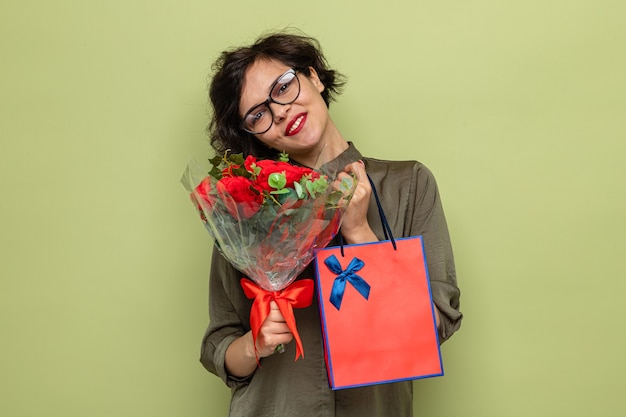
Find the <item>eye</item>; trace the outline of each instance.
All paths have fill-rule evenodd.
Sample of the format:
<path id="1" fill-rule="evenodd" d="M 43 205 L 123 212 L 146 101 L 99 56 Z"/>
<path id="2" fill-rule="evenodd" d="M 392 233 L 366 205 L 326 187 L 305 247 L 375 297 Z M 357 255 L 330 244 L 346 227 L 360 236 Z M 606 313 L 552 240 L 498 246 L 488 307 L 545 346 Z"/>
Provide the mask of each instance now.
<path id="1" fill-rule="evenodd" d="M 272 91 L 272 98 L 278 98 L 282 97 L 286 95 L 293 94 L 293 90 L 295 89 L 294 85 L 297 81 L 295 79 L 295 74 L 290 72 L 282 76 L 276 83 Z"/>
<path id="2" fill-rule="evenodd" d="M 281 97 L 289 93 L 289 92 L 292 87 L 293 82 L 294 81 L 290 80 L 288 82 L 280 83 L 277 84 L 273 92 L 272 96 L 275 97 Z"/>
<path id="3" fill-rule="evenodd" d="M 263 119 L 266 115 L 268 110 L 266 106 L 261 106 L 254 109 L 250 112 L 248 114 L 246 118 L 246 121 L 249 126 L 255 126 L 259 124 Z"/>
<path id="4" fill-rule="evenodd" d="M 251 115 L 251 120 L 252 124 L 255 124 L 264 116 L 265 112 L 264 110 L 261 110 Z"/>

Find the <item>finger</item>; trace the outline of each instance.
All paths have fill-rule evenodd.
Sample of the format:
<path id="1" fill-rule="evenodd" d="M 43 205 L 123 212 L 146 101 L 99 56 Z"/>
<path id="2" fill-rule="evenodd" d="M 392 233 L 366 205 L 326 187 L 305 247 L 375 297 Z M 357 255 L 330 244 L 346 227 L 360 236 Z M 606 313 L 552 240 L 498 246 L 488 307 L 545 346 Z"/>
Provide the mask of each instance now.
<path id="1" fill-rule="evenodd" d="M 276 302 L 271 300 L 270 305 L 270 311 L 267 316 L 266 321 L 270 322 L 281 323 L 285 323 L 286 321 Z"/>
<path id="2" fill-rule="evenodd" d="M 357 161 L 347 165 L 344 169 L 345 172 L 352 173 L 356 176 L 359 181 L 363 178 L 364 178 L 366 173 L 365 168 L 363 161 Z"/>
<path id="3" fill-rule="evenodd" d="M 351 170 L 352 174 L 357 180 L 357 186 L 354 194 L 358 194 L 359 190 L 365 194 L 363 195 L 369 195 L 371 187 L 365 168 L 363 164 L 359 162 L 354 162 L 356 163 L 351 164 L 346 168 Z"/>
<path id="4" fill-rule="evenodd" d="M 258 333 L 264 337 L 271 339 L 278 336 L 291 335 L 291 331 L 285 323 L 273 322 L 275 323 L 269 323 Z"/>
<path id="5" fill-rule="evenodd" d="M 271 352 L 277 345 L 281 344 L 286 344 L 290 343 L 293 339 L 293 335 L 287 328 L 285 332 L 267 331 L 270 329 L 264 329 L 259 335 L 257 339 L 257 347 L 262 350 L 266 350 L 267 349 Z"/>
<path id="6" fill-rule="evenodd" d="M 343 203 L 348 203 L 358 183 L 355 178 L 355 177 L 342 171 L 332 183 L 332 189 L 341 193 L 344 197 Z"/>
<path id="7" fill-rule="evenodd" d="M 290 333 L 277 334 L 273 335 L 271 339 L 271 344 L 268 345 L 272 346 L 271 345 L 285 344 L 285 345 L 289 343 L 293 340 L 293 334 L 289 332 Z"/>

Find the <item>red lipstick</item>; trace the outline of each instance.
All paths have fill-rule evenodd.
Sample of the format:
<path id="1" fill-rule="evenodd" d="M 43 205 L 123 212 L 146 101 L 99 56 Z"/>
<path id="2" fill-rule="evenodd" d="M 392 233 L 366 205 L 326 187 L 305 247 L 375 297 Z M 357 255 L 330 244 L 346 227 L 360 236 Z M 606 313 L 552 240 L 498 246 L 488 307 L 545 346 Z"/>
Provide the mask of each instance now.
<path id="1" fill-rule="evenodd" d="M 308 115 L 304 112 L 295 116 L 287 125 L 285 131 L 285 136 L 292 136 L 298 133 L 303 127 L 306 121 L 307 116 Z"/>

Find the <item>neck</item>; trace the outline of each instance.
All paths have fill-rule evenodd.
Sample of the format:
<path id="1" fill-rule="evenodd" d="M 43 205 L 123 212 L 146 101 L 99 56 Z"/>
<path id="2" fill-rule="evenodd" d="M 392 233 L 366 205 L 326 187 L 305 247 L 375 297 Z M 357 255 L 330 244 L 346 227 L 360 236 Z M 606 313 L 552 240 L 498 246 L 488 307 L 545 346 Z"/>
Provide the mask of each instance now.
<path id="1" fill-rule="evenodd" d="M 317 168 L 333 160 L 346 150 L 349 146 L 336 127 L 330 119 L 325 133 L 318 143 L 314 150 L 312 150 L 303 155 L 294 155 L 293 159 L 297 162 L 305 166 L 312 168 Z"/>

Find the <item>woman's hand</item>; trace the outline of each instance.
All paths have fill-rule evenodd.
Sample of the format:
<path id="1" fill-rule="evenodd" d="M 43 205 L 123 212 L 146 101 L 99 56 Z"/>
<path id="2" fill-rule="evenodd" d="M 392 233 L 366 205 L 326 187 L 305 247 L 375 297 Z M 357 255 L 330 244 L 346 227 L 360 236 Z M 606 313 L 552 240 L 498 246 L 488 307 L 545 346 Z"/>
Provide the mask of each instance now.
<path id="1" fill-rule="evenodd" d="M 256 342 L 257 351 L 259 358 L 269 356 L 275 353 L 277 345 L 286 344 L 292 341 L 293 337 L 276 303 L 272 300 L 270 303 L 270 312 L 259 330 Z M 257 361 L 252 334 L 250 330 L 249 332 L 232 342 L 226 350 L 225 365 L 228 373 L 236 377 L 246 377 L 254 372 L 257 366 Z"/>
<path id="2" fill-rule="evenodd" d="M 344 171 L 338 175 L 338 180 L 340 181 L 347 176 L 352 175 L 356 176 L 357 184 L 354 193 L 349 205 L 344 214 L 342 222 L 341 231 L 344 238 L 348 244 L 373 242 L 379 240 L 370 227 L 367 218 L 367 214 L 372 190 L 362 161 L 358 161 L 345 166 Z"/>
<path id="3" fill-rule="evenodd" d="M 293 335 L 289 329 L 284 318 L 275 301 L 270 301 L 270 312 L 259 330 L 256 342 L 257 351 L 260 357 L 264 357 L 272 355 L 276 351 L 276 347 L 282 344 L 285 345 L 293 340 Z"/>

